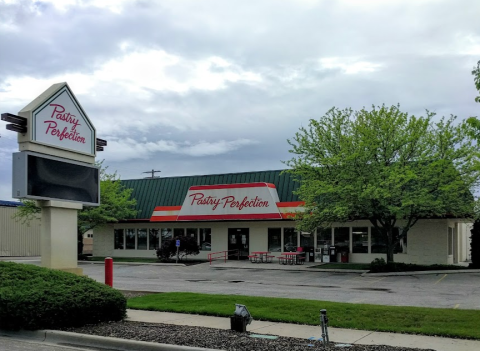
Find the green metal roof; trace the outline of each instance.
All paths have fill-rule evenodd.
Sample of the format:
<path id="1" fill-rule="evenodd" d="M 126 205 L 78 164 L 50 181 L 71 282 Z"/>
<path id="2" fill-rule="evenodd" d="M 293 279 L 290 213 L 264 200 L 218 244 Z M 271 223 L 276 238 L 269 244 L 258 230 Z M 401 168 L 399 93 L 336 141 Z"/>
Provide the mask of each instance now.
<path id="1" fill-rule="evenodd" d="M 149 219 L 153 211 L 156 206 L 180 206 L 182 205 L 188 190 L 190 186 L 227 184 L 260 182 L 273 183 L 276 187 L 279 198 L 281 202 L 299 201 L 298 197 L 292 193 L 299 186 L 288 173 L 281 174 L 282 170 L 272 170 L 270 171 L 248 172 L 222 174 L 189 176 L 156 178 L 134 179 L 121 181 L 125 187 L 133 189 L 132 197 L 137 200 L 137 214 L 136 219 Z"/>

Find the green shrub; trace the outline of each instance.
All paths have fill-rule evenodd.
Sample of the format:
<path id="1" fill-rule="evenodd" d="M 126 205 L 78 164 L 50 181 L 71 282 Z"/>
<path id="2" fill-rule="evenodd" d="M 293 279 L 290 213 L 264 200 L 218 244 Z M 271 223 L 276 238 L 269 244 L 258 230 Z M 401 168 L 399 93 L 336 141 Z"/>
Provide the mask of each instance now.
<path id="1" fill-rule="evenodd" d="M 370 273 L 391 272 L 404 272 L 419 271 L 442 270 L 454 270 L 463 269 L 463 267 L 452 265 L 442 265 L 438 264 L 430 265 L 426 265 L 410 264 L 398 262 L 391 262 L 387 263 L 383 258 L 377 258 L 371 262 L 370 267 Z"/>
<path id="2" fill-rule="evenodd" d="M 31 330 L 47 328 L 70 327 L 75 327 L 107 321 L 115 321 L 122 320 L 126 314 L 126 300 L 122 293 L 106 285 L 97 282 L 90 278 L 69 273 L 25 264 L 20 264 L 9 262 L 0 262 L 0 329 L 27 329 Z"/>
<path id="3" fill-rule="evenodd" d="M 371 262 L 370 267 L 370 272 L 385 272 L 386 266 L 387 265 L 386 261 L 382 258 L 376 258 Z"/>
<path id="4" fill-rule="evenodd" d="M 198 255 L 200 251 L 199 250 L 199 246 L 195 238 L 190 237 L 186 236 L 180 236 L 162 242 L 161 247 L 156 250 L 156 254 L 158 259 L 163 262 L 169 261 L 169 260 L 177 255 L 176 240 L 180 240 L 179 255 L 180 261 L 184 258 L 189 255 Z"/>

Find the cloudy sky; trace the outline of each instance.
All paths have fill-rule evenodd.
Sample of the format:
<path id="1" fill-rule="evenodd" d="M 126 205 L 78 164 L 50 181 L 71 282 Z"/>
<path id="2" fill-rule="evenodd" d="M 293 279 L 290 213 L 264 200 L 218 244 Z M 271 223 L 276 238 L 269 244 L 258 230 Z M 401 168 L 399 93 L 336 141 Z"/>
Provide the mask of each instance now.
<path id="1" fill-rule="evenodd" d="M 136 1 L 104 0 L 0 0 L 0 112 L 16 113 L 54 83 L 67 82 L 96 128 L 97 137 L 108 140 L 108 147 L 96 157 L 124 179 L 143 178 L 145 170 L 161 170 L 161 177 L 275 169 L 284 168 L 282 161 L 290 158 L 287 140 L 312 118 L 318 118 L 332 107 L 360 109 L 365 106 L 400 103 L 402 110 L 420 115 L 427 109 L 441 116 L 457 115 L 460 119 L 480 115 L 480 105 L 473 102 L 476 93 L 470 72 L 480 57 L 480 1 L 476 0 L 398 0 L 381 1 L 361 0 L 140 0 Z M 18 150 L 15 132 L 5 131 L 5 123 L 0 121 L 0 199 L 11 200 L 11 155 Z"/>

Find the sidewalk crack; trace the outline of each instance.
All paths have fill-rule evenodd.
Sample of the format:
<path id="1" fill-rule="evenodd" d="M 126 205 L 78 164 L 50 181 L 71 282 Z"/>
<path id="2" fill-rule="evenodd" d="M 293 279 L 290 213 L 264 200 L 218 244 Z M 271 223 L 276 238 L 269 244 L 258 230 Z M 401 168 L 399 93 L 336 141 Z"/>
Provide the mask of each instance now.
<path id="1" fill-rule="evenodd" d="M 374 333 L 375 333 L 375 331 L 371 331 L 371 332 L 354 341 L 354 342 L 351 343 L 354 344 L 355 344 L 359 341 L 365 338 Z"/>

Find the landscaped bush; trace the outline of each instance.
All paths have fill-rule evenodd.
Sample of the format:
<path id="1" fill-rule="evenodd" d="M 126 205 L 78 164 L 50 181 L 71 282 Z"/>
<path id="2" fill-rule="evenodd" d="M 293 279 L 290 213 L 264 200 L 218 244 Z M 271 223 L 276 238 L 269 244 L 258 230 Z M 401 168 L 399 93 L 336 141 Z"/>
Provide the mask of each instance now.
<path id="1" fill-rule="evenodd" d="M 126 299 L 120 292 L 110 287 L 83 276 L 78 276 L 74 274 L 30 265 L 7 262 L 0 262 L 0 329 L 35 329 L 82 326 L 88 324 L 94 324 L 106 321 L 117 321 L 124 318 L 126 314 Z"/>
<path id="2" fill-rule="evenodd" d="M 442 270 L 454 270 L 463 269 L 465 268 L 453 265 L 441 265 L 437 264 L 431 265 L 426 265 L 410 264 L 398 262 L 392 262 L 388 263 L 382 258 L 377 258 L 371 262 L 370 267 L 370 273 L 389 272 L 404 272 L 419 271 Z"/>

